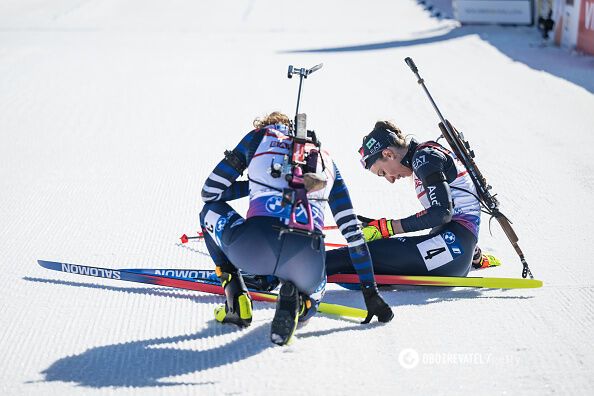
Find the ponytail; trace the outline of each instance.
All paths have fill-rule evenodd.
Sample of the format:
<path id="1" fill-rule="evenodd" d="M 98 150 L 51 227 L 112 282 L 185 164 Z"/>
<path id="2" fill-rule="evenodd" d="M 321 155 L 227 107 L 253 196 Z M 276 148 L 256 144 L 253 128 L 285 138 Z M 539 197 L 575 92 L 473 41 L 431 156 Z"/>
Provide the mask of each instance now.
<path id="1" fill-rule="evenodd" d="M 374 127 L 374 130 L 381 130 L 386 131 L 389 140 L 391 145 L 399 148 L 403 148 L 407 147 L 406 139 L 404 135 L 400 129 L 396 125 L 389 121 L 377 121 Z"/>

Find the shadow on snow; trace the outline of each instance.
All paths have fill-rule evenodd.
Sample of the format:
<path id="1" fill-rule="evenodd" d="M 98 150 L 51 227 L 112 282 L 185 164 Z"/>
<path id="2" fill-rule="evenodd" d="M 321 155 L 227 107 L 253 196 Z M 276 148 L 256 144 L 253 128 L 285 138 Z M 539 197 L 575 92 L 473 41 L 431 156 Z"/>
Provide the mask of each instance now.
<path id="1" fill-rule="evenodd" d="M 476 35 L 482 40 L 488 43 L 513 60 L 522 63 L 535 70 L 541 70 L 571 82 L 582 87 L 590 92 L 594 93 L 594 57 L 585 55 L 576 56 L 569 54 L 568 50 L 552 46 L 549 42 L 544 46 L 537 30 L 533 27 L 473 26 L 462 26 L 451 29 L 440 35 L 407 40 L 400 40 L 356 45 L 282 51 L 282 53 L 333 53 L 384 50 L 445 42 L 467 36 Z M 425 34 L 435 33 L 435 30 L 421 32 Z M 448 61 L 443 59 L 439 61 Z"/>
<path id="2" fill-rule="evenodd" d="M 195 383 L 161 381 L 165 378 L 193 373 L 241 361 L 256 355 L 273 346 L 269 340 L 270 325 L 253 323 L 250 328 L 241 330 L 229 325 L 221 325 L 212 320 L 205 328 L 193 334 L 147 339 L 90 348 L 80 354 L 59 359 L 42 372 L 46 381 L 72 382 L 80 386 L 95 388 L 112 387 L 158 387 L 184 385 L 213 385 L 219 381 L 214 381 Z M 439 302 L 481 298 L 516 299 L 526 299 L 532 297 L 518 296 L 484 295 L 488 290 L 473 289 L 429 288 L 418 287 L 409 293 L 392 293 L 383 290 L 384 299 L 393 307 L 409 305 L 423 305 Z M 172 292 L 158 288 L 128 288 L 39 278 L 25 277 L 25 281 L 49 283 L 129 293 L 149 294 L 154 296 L 187 299 L 197 302 L 208 302 L 223 301 L 220 296 L 196 295 L 188 293 Z M 230 342 L 203 350 L 195 350 L 172 346 L 173 344 L 222 336 L 235 332 L 241 332 L 241 336 Z M 298 331 L 296 336 L 303 339 L 331 334 L 344 331 L 363 330 L 382 325 L 376 322 L 366 326 L 355 324 L 329 329 L 307 332 L 306 328 Z M 326 293 L 326 297 L 331 297 L 331 302 L 364 306 L 360 293 L 347 290 L 331 290 Z"/>

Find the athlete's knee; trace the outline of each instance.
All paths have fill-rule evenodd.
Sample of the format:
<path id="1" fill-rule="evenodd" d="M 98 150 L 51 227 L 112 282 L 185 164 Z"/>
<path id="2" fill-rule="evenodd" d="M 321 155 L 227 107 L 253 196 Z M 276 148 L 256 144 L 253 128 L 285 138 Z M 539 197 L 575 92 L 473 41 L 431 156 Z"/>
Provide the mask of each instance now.
<path id="1" fill-rule="evenodd" d="M 216 203 L 205 203 L 201 210 L 199 215 L 200 223 L 201 227 L 205 228 L 205 219 L 208 212 L 212 209 L 214 209 Z"/>
<path id="2" fill-rule="evenodd" d="M 203 229 L 208 223 L 213 225 L 219 222 L 224 222 L 225 223 L 229 220 L 236 221 L 241 217 L 230 205 L 225 202 L 211 202 L 204 205 L 200 213 L 200 223 Z M 223 221 L 219 220 L 222 216 L 224 219 Z"/>

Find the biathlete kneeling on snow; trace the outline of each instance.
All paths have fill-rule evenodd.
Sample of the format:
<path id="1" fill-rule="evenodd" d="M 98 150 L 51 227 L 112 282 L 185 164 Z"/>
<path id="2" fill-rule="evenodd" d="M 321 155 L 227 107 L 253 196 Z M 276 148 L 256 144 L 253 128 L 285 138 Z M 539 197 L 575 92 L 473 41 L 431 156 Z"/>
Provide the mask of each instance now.
<path id="1" fill-rule="evenodd" d="M 472 264 L 476 269 L 499 264 L 483 254 L 477 246 L 480 222 L 481 208 L 475 187 L 464 166 L 451 151 L 433 141 L 419 143 L 412 138 L 408 143 L 398 127 L 387 121 L 378 121 L 371 132 L 363 138 L 363 144 L 359 151 L 362 165 L 376 175 L 392 183 L 399 179 L 413 176 L 417 196 L 425 210 L 404 218 L 391 220 L 384 218 L 375 220 L 359 216 L 363 226 L 363 234 L 368 244 L 376 272 L 383 274 L 449 276 L 467 276 Z M 327 252 L 326 264 L 328 275 L 353 272 L 348 266 L 348 255 L 346 249 L 337 249 Z M 394 235 L 427 229 L 431 229 L 427 235 L 390 238 Z"/>
<path id="2" fill-rule="evenodd" d="M 289 218 L 296 213 L 297 220 L 310 212 L 317 234 L 323 229 L 325 201 L 328 201 L 335 220 L 348 244 L 345 253 L 359 277 L 368 314 L 364 324 L 377 315 L 379 321 L 388 323 L 393 317 L 392 310 L 379 295 L 375 281 L 371 257 L 353 209 L 347 188 L 335 164 L 326 152 L 317 152 L 307 158 L 315 158 L 314 164 L 308 163 L 310 171 L 327 182 L 321 186 L 307 188 L 307 207 L 292 208 L 286 201 L 285 193 L 290 192 L 286 166 L 287 156 L 291 155 L 293 144 L 289 119 L 286 115 L 276 112 L 254 122 L 255 129 L 248 133 L 232 151 L 228 151 L 207 179 L 202 190 L 202 198 L 205 204 L 200 214 L 200 220 L 207 248 L 216 266 L 216 272 L 225 291 L 226 303 L 214 311 L 216 320 L 223 323 L 232 323 L 242 327 L 249 326 L 252 320 L 252 303 L 239 270 L 256 275 L 273 275 L 282 281 L 271 330 L 271 340 L 280 346 L 289 342 L 299 321 L 304 322 L 314 315 L 324 292 L 326 281 L 324 240 L 288 230 Z M 249 195 L 249 208 L 245 220 L 226 202 Z M 247 169 L 248 181 L 236 180 Z M 304 149 L 310 153 L 318 148 L 309 143 Z"/>

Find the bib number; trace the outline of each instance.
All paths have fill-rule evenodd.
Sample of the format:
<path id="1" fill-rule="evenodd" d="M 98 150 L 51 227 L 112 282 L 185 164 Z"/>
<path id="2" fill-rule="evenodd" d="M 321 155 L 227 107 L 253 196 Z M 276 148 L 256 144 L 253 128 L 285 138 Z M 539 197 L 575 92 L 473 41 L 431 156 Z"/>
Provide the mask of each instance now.
<path id="1" fill-rule="evenodd" d="M 431 249 L 426 252 L 427 255 L 423 258 L 426 260 L 429 260 L 441 253 L 447 250 L 445 249 L 447 248 L 438 248 L 436 249 Z"/>
<path id="2" fill-rule="evenodd" d="M 445 240 L 440 234 L 430 239 L 424 241 L 417 244 L 417 248 L 423 259 L 428 271 L 433 270 L 447 264 L 453 260 L 453 256 L 448 248 Z"/>

